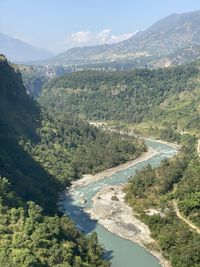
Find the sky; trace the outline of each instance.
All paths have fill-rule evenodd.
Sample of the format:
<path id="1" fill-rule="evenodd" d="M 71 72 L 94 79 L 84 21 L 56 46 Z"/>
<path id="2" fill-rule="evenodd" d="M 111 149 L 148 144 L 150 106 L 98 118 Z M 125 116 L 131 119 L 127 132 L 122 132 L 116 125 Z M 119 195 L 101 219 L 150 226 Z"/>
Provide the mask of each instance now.
<path id="1" fill-rule="evenodd" d="M 145 29 L 160 19 L 173 13 L 180 13 L 200 10 L 200 0 L 0 0 L 0 32 L 24 41 L 32 45 L 45 48 L 56 53 L 63 52 L 72 47 L 118 42 L 128 38 L 138 31 Z"/>

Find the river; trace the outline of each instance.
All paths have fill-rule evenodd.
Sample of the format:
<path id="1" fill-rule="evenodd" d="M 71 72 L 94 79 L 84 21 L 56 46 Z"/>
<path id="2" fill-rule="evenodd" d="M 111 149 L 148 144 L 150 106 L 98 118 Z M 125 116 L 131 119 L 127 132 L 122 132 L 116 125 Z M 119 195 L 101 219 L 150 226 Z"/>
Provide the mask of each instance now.
<path id="1" fill-rule="evenodd" d="M 108 185 L 115 185 L 127 182 L 134 173 L 149 164 L 153 166 L 158 166 L 163 159 L 171 157 L 177 153 L 176 149 L 169 145 L 161 143 L 157 141 L 151 140 L 146 140 L 146 144 L 150 147 L 155 149 L 160 153 L 155 156 L 147 160 L 138 163 L 134 166 L 118 172 L 114 174 L 109 177 L 96 181 L 86 186 L 81 187 L 77 187 L 73 190 L 71 192 L 69 196 L 65 196 L 63 205 L 65 210 L 75 222 L 78 228 L 88 234 L 93 231 L 97 231 L 99 242 L 106 248 L 106 253 L 105 257 L 111 261 L 111 267 L 160 267 L 159 261 L 155 257 L 149 253 L 143 248 L 136 244 L 132 242 L 122 238 L 112 233 L 107 230 L 96 221 L 90 219 L 89 215 L 85 213 L 83 209 L 91 207 L 92 203 L 92 199 L 95 194 L 104 187 Z M 87 201 L 85 204 L 81 204 L 80 200 L 83 196 Z"/>

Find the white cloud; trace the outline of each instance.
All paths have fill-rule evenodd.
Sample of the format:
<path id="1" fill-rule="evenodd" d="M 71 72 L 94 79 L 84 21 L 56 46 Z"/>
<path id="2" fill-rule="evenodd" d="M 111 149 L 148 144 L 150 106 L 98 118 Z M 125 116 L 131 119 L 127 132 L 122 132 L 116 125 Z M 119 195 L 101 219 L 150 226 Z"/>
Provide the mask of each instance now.
<path id="1" fill-rule="evenodd" d="M 101 43 L 105 43 L 109 41 L 111 33 L 111 29 L 103 29 L 102 31 L 97 33 L 96 35 L 96 39 Z"/>
<path id="2" fill-rule="evenodd" d="M 91 45 L 110 44 L 115 43 L 126 40 L 127 39 L 131 37 L 135 33 L 126 33 L 119 35 L 115 35 L 113 34 L 111 29 L 110 28 L 106 28 L 101 31 L 97 32 L 85 31 L 80 31 L 72 33 L 71 35 L 66 38 L 65 43 L 65 49 L 70 47 L 82 46 Z"/>
<path id="3" fill-rule="evenodd" d="M 76 43 L 80 44 L 89 42 L 91 39 L 91 32 L 89 31 L 78 31 L 80 32 L 72 33 L 70 37 L 70 38 L 73 43 Z"/>

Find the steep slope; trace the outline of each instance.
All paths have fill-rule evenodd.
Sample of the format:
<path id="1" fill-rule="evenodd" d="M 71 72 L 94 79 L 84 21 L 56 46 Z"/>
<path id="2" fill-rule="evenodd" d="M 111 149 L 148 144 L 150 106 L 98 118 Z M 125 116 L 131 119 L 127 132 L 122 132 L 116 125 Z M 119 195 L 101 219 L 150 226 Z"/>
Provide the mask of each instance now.
<path id="1" fill-rule="evenodd" d="M 152 54 L 165 54 L 176 51 L 181 48 L 186 47 L 190 45 L 195 45 L 200 44 L 200 31 L 199 27 L 200 17 L 200 11 L 196 11 L 198 12 L 194 12 L 179 14 L 173 14 L 157 22 L 146 30 L 137 34 L 126 41 L 122 43 L 115 46 L 115 50 L 124 51 L 124 46 L 126 46 L 126 51 L 146 51 Z"/>
<path id="2" fill-rule="evenodd" d="M 4 34 L 0 33 L 0 53 L 2 53 L 6 55 L 9 60 L 17 62 L 33 61 L 38 60 L 43 60 L 51 57 L 55 55 L 51 52 L 45 49 L 34 47 L 18 39 L 8 36 Z"/>
<path id="3" fill-rule="evenodd" d="M 90 266 L 109 267 L 108 263 L 102 259 L 104 251 L 98 244 L 96 233 L 94 233 L 87 237 L 80 233 L 76 228 L 72 221 L 66 216 L 61 216 L 58 214 L 56 204 L 58 196 L 58 192 L 64 188 L 61 182 L 59 182 L 35 160 L 31 149 L 36 144 L 40 142 L 40 137 L 37 132 L 41 125 L 40 110 L 32 99 L 28 97 L 22 82 L 20 73 L 10 66 L 5 57 L 0 55 L 0 109 L 1 113 L 0 120 L 0 230 L 0 266 L 13 267 L 32 267 L 77 266 Z"/>
<path id="4" fill-rule="evenodd" d="M 132 59 L 136 64 L 138 60 L 141 61 L 138 65 L 141 67 L 148 63 L 149 64 L 153 64 L 152 56 L 154 58 L 174 53 L 178 53 L 179 50 L 185 48 L 200 45 L 200 31 L 199 27 L 200 21 L 200 11 L 181 14 L 173 14 L 159 21 L 144 31 L 138 32 L 129 39 L 120 43 L 109 45 L 103 45 L 88 47 L 73 48 L 64 53 L 61 54 L 45 62 L 49 64 L 87 64 L 107 62 L 128 60 Z"/>
<path id="5" fill-rule="evenodd" d="M 0 110 L 1 114 L 0 121 L 1 130 L 0 135 L 0 165 L 1 175 L 2 175 L 8 178 L 15 188 L 16 193 L 24 200 L 33 200 L 50 211 L 54 211 L 56 207 L 57 191 L 62 188 L 57 183 L 53 177 L 44 171 L 44 169 L 36 162 L 32 158 L 24 149 L 22 143 L 28 141 L 32 143 L 38 142 L 40 138 L 37 134 L 37 130 L 40 126 L 40 111 L 36 104 L 26 93 L 24 86 L 22 84 L 21 75 L 12 68 L 10 66 L 2 55 L 0 61 Z M 53 198 L 49 198 L 47 194 L 51 194 Z"/>
<path id="6" fill-rule="evenodd" d="M 70 67 L 62 66 L 49 66 L 45 65 L 45 66 L 30 65 L 26 65 L 18 64 L 17 67 L 22 75 L 22 77 L 23 83 L 26 88 L 27 93 L 31 96 L 35 97 L 39 95 L 41 92 L 42 87 L 44 83 L 45 83 L 49 80 L 55 77 L 57 77 L 70 72 L 74 71 L 74 68 Z"/>

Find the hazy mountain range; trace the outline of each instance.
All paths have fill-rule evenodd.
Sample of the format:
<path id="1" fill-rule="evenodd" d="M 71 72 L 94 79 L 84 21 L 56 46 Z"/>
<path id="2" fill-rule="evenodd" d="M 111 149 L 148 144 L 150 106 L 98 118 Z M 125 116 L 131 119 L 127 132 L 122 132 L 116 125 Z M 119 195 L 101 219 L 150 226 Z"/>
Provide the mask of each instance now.
<path id="1" fill-rule="evenodd" d="M 147 65 L 154 66 L 155 63 L 162 66 L 167 66 L 173 64 L 173 63 L 180 64 L 184 61 L 186 55 L 186 61 L 192 58 L 200 57 L 200 11 L 192 12 L 180 14 L 173 14 L 157 22 L 145 30 L 137 33 L 127 40 L 119 43 L 107 45 L 109 44 L 94 46 L 82 47 L 78 47 L 70 49 L 66 52 L 58 55 L 47 61 L 45 63 L 58 65 L 63 64 L 93 64 L 105 62 L 125 62 L 130 60 L 138 66 L 143 67 Z"/>
<path id="2" fill-rule="evenodd" d="M 49 58 L 54 56 L 55 55 L 51 52 L 45 49 L 35 47 L 24 42 L 18 39 L 8 36 L 4 34 L 0 33 L 0 53 L 5 54 L 9 60 L 17 62 L 23 62 L 28 61 L 41 60 Z"/>
<path id="3" fill-rule="evenodd" d="M 90 68 L 110 68 L 114 69 L 118 68 L 149 67 L 166 67 L 172 65 L 179 65 L 200 58 L 200 11 L 199 11 L 180 14 L 173 14 L 157 22 L 145 30 L 137 33 L 127 40 L 118 43 L 93 46 L 79 47 L 75 47 L 55 56 L 47 50 L 33 47 L 19 40 L 18 40 L 0 33 L 0 52 L 6 55 L 11 60 L 18 62 L 29 62 L 29 64 L 48 65 L 63 65 L 83 67 Z"/>

